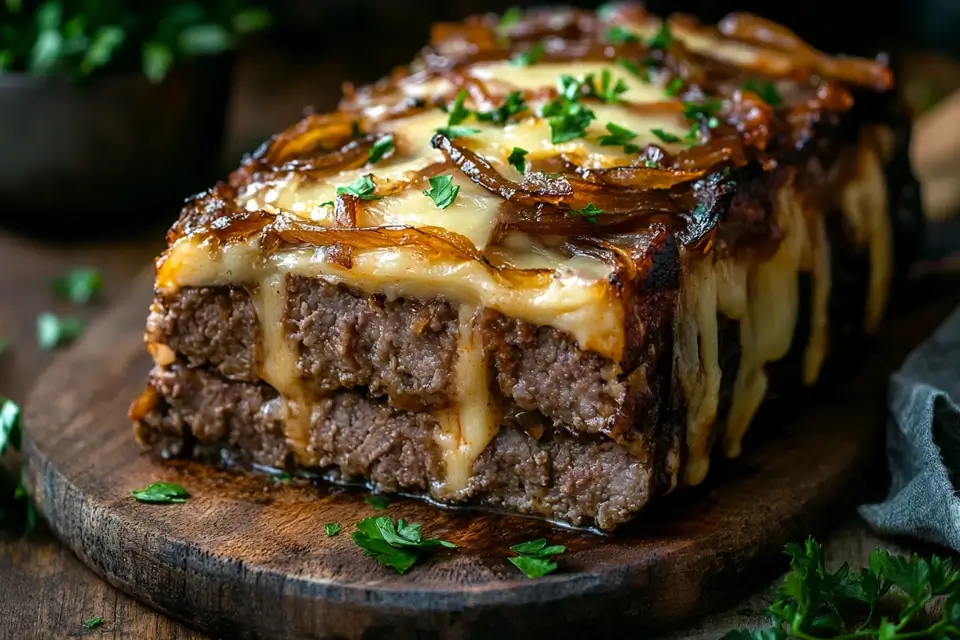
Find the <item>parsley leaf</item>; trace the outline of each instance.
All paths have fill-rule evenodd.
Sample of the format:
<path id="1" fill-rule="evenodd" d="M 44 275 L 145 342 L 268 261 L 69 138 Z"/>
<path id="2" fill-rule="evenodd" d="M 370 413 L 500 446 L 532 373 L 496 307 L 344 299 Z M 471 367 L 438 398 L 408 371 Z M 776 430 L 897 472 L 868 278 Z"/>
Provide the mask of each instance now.
<path id="1" fill-rule="evenodd" d="M 579 103 L 583 84 L 569 75 L 561 75 L 558 81 L 559 96 L 541 108 L 541 116 L 547 119 L 551 129 L 551 143 L 557 144 L 585 136 L 587 127 L 596 117 L 592 110 Z"/>
<path id="2" fill-rule="evenodd" d="M 522 15 L 522 11 L 517 7 L 510 7 L 502 16 L 498 24 L 497 29 L 502 31 L 511 27 L 521 19 Z"/>
<path id="3" fill-rule="evenodd" d="M 656 34 L 653 35 L 648 43 L 648 46 L 653 49 L 666 49 L 673 43 L 674 39 L 666 20 L 663 20 L 659 29 Z"/>
<path id="4" fill-rule="evenodd" d="M 593 74 L 589 74 L 585 77 L 584 82 L 588 89 L 588 95 L 598 98 L 608 103 L 615 103 L 620 101 L 620 95 L 628 91 L 628 87 L 622 78 L 618 78 L 615 84 L 610 69 L 604 69 L 601 74 L 600 88 L 598 90 L 595 84 L 595 78 Z"/>
<path id="5" fill-rule="evenodd" d="M 660 128 L 655 128 L 650 130 L 657 138 L 664 142 L 669 143 L 676 143 L 681 141 L 681 138 L 673 134 L 667 132 Z"/>
<path id="6" fill-rule="evenodd" d="M 541 42 L 537 42 L 528 51 L 515 54 L 512 59 L 512 64 L 515 66 L 528 66 L 533 64 L 540 60 L 545 52 L 545 45 Z"/>
<path id="7" fill-rule="evenodd" d="M 394 150 L 394 138 L 393 134 L 388 134 L 376 140 L 369 150 L 368 162 L 371 164 L 375 164 L 385 156 Z"/>
<path id="8" fill-rule="evenodd" d="M 366 497 L 365 502 L 370 505 L 375 509 L 381 510 L 387 508 L 390 502 L 389 498 L 382 495 L 372 494 Z"/>
<path id="9" fill-rule="evenodd" d="M 453 184 L 453 175 L 441 175 L 429 178 L 430 189 L 423 191 L 424 195 L 432 199 L 437 207 L 441 209 L 445 209 L 453 203 L 459 192 L 460 186 Z"/>
<path id="10" fill-rule="evenodd" d="M 288 484 L 292 481 L 292 477 L 290 473 L 286 471 L 281 471 L 270 477 L 273 481 L 278 484 Z"/>
<path id="11" fill-rule="evenodd" d="M 570 211 L 571 215 L 582 216 L 586 218 L 589 223 L 596 223 L 598 216 L 604 212 L 603 210 L 598 208 L 592 203 L 588 203 L 588 205 L 580 209 Z"/>
<path id="12" fill-rule="evenodd" d="M 563 545 L 548 545 L 546 539 L 540 538 L 512 546 L 511 550 L 519 555 L 506 558 L 529 578 L 535 578 L 544 576 L 556 570 L 557 564 L 552 557 L 564 553 L 566 549 Z"/>
<path id="13" fill-rule="evenodd" d="M 83 627 L 87 630 L 93 630 L 103 625 L 104 623 L 104 618 L 101 616 L 94 616 L 82 622 Z"/>
<path id="14" fill-rule="evenodd" d="M 50 350 L 64 343 L 72 341 L 82 334 L 85 324 L 81 318 L 73 316 L 60 316 L 47 312 L 43 312 L 37 316 L 37 340 L 40 347 L 45 350 Z"/>
<path id="15" fill-rule="evenodd" d="M 448 110 L 448 126 L 459 125 L 471 115 L 472 111 L 464 106 L 465 101 L 468 96 L 467 90 L 463 89 L 458 92 L 453 103 Z"/>
<path id="16" fill-rule="evenodd" d="M 333 522 L 329 523 L 325 523 L 324 526 L 325 532 L 328 537 L 333 537 L 340 533 L 342 529 L 342 525 L 338 522 Z"/>
<path id="17" fill-rule="evenodd" d="M 21 414 L 20 406 L 12 400 L 4 399 L 0 405 L 0 455 L 1 457 L 8 448 L 19 449 L 20 447 L 22 431 L 20 418 Z"/>
<path id="18" fill-rule="evenodd" d="M 619 58 L 616 63 L 644 82 L 650 82 L 649 69 L 648 67 L 642 67 L 637 63 L 635 61 L 624 58 Z"/>
<path id="19" fill-rule="evenodd" d="M 349 185 L 336 188 L 336 195 L 349 195 L 366 200 L 377 200 L 381 197 L 374 195 L 376 186 L 369 175 L 362 175 Z"/>
<path id="20" fill-rule="evenodd" d="M 357 530 L 352 534 L 353 542 L 363 550 L 365 555 L 375 558 L 378 563 L 392 568 L 402 575 L 419 560 L 418 551 L 431 549 L 441 546 L 448 548 L 457 548 L 453 543 L 435 538 L 423 538 L 420 524 L 408 523 L 400 518 L 395 525 L 390 517 L 383 516 L 363 519 L 355 525 Z"/>
<path id="21" fill-rule="evenodd" d="M 161 504 L 178 503 L 182 503 L 192 496 L 179 484 L 161 482 L 159 483 L 152 483 L 145 488 L 131 491 L 132 498 L 140 502 Z"/>
<path id="22" fill-rule="evenodd" d="M 665 95 L 669 97 L 676 96 L 682 90 L 683 86 L 683 80 L 679 77 L 673 77 L 670 81 L 665 88 Z"/>
<path id="23" fill-rule="evenodd" d="M 495 109 L 487 112 L 476 112 L 476 118 L 481 121 L 487 121 L 499 124 L 504 124 L 513 116 L 526 110 L 527 106 L 520 91 L 513 91 L 506 96 L 504 103 Z"/>
<path id="24" fill-rule="evenodd" d="M 54 278 L 51 284 L 55 294 L 64 299 L 77 304 L 87 304 L 103 287 L 103 280 L 99 270 L 87 267 L 78 267 L 61 276 Z"/>
<path id="25" fill-rule="evenodd" d="M 811 537 L 803 544 L 787 544 L 784 551 L 791 558 L 790 569 L 779 589 L 779 598 L 766 610 L 772 622 L 769 627 L 751 631 L 740 629 L 727 634 L 723 640 L 785 640 L 789 638 L 875 638 L 885 640 L 905 640 L 909 638 L 956 638 L 960 632 L 960 576 L 951 559 L 933 556 L 928 560 L 917 557 L 893 556 L 880 548 L 871 554 L 868 567 L 854 572 L 845 564 L 832 573 L 826 569 L 822 547 Z M 893 589 L 901 608 L 891 617 L 877 618 L 877 609 L 881 598 Z M 935 598 L 944 598 L 938 619 L 925 613 Z"/>
<path id="26" fill-rule="evenodd" d="M 481 132 L 477 128 L 461 126 L 452 126 L 450 127 L 437 128 L 436 132 L 441 134 L 452 140 L 453 139 L 461 137 L 466 137 Z"/>
<path id="27" fill-rule="evenodd" d="M 606 40 L 612 44 L 622 44 L 639 43 L 640 39 L 635 33 L 620 25 L 613 25 L 607 31 L 606 36 Z"/>
<path id="28" fill-rule="evenodd" d="M 639 135 L 635 132 L 612 122 L 608 122 L 605 128 L 611 133 L 599 136 L 598 142 L 602 146 L 623 146 L 625 153 L 635 153 L 639 151 L 639 147 L 631 142 Z"/>
<path id="29" fill-rule="evenodd" d="M 508 163 L 520 173 L 523 174 L 526 172 L 526 163 L 525 158 L 529 151 L 518 147 L 514 147 L 511 152 L 508 158 Z"/>
<path id="30" fill-rule="evenodd" d="M 774 83 L 767 81 L 748 79 L 742 83 L 742 89 L 754 93 L 770 105 L 774 107 L 779 106 L 781 102 L 781 97 Z"/>

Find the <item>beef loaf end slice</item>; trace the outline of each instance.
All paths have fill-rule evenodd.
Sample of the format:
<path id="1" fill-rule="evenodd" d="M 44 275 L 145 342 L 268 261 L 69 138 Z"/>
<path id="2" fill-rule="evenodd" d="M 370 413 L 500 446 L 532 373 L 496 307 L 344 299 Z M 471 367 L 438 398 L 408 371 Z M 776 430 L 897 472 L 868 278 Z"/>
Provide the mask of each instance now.
<path id="1" fill-rule="evenodd" d="M 579 437 L 560 430 L 544 431 L 538 438 L 517 427 L 503 427 L 476 461 L 465 500 L 607 531 L 626 521 L 649 501 L 651 488 L 651 464 L 606 437 Z M 152 447 L 178 457 L 228 456 L 244 461 L 281 468 L 289 462 L 280 413 L 271 409 L 278 397 L 273 389 L 263 384 L 225 379 L 212 368 L 198 368 L 179 362 L 153 369 L 148 383 L 156 403 L 144 409 L 137 422 L 138 438 Z M 311 422 L 310 445 L 321 454 L 321 471 L 330 471 L 334 480 L 365 481 L 380 491 L 425 494 L 442 475 L 442 458 L 434 442 L 437 424 L 429 413 L 405 412 L 357 391 L 340 390 L 321 400 Z"/>

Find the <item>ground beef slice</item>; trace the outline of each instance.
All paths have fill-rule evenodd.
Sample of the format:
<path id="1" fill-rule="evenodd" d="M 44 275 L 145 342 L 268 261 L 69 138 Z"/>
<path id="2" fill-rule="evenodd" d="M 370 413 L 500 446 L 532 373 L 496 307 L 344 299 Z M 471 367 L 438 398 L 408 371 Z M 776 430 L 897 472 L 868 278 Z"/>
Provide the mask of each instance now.
<path id="1" fill-rule="evenodd" d="M 371 296 L 320 280 L 293 276 L 287 280 L 289 301 L 285 326 L 288 338 L 298 342 L 300 354 L 298 365 L 301 374 L 318 393 L 325 394 L 336 390 L 363 387 L 373 396 L 385 396 L 392 407 L 414 411 L 451 404 L 453 373 L 457 355 L 458 310 L 445 301 L 408 299 L 387 300 L 382 296 Z"/>
<path id="2" fill-rule="evenodd" d="M 147 322 L 147 336 L 150 341 L 167 345 L 191 366 L 213 365 L 223 377 L 230 379 L 256 382 L 259 378 L 257 351 L 261 342 L 258 318 L 250 297 L 245 289 L 233 287 L 203 287 L 199 288 L 184 288 L 169 296 L 157 295 Z"/>
<path id="3" fill-rule="evenodd" d="M 463 497 L 464 501 L 610 530 L 642 508 L 650 496 L 650 471 L 647 459 L 634 457 L 623 446 L 606 437 L 574 437 L 563 431 L 549 431 L 536 438 L 513 426 L 504 426 L 474 464 L 474 474 Z M 281 466 L 287 457 L 281 421 L 262 409 L 277 397 L 266 385 L 225 380 L 212 371 L 175 364 L 154 369 L 149 381 L 157 402 L 136 424 L 140 441 L 149 446 L 161 445 L 181 456 L 208 457 L 214 445 L 222 447 L 224 457 Z M 338 391 L 318 405 L 310 432 L 309 451 L 317 457 L 317 466 L 307 469 L 294 466 L 293 470 L 333 472 L 333 479 L 366 481 L 379 490 L 427 495 L 433 481 L 442 479 L 443 462 L 435 440 L 436 423 L 429 413 L 406 412 L 390 408 L 386 403 L 354 391 Z"/>
<path id="4" fill-rule="evenodd" d="M 314 278 L 289 277 L 286 336 L 298 344 L 298 371 L 307 390 L 319 399 L 341 389 L 356 390 L 387 401 L 391 407 L 411 411 L 425 411 L 452 406 L 459 330 L 458 308 L 440 299 L 387 299 Z M 615 364 L 593 352 L 581 350 L 574 339 L 551 327 L 536 326 L 486 309 L 480 320 L 498 391 L 525 411 L 538 411 L 554 425 L 576 432 L 606 434 L 618 439 L 635 429 L 653 428 L 657 424 L 660 399 L 657 393 L 663 372 L 654 364 L 663 349 L 660 332 L 646 331 L 655 338 L 643 352 L 642 362 L 625 376 Z M 254 307 L 245 289 L 225 288 L 185 288 L 171 298 L 158 298 L 150 322 L 150 338 L 170 346 L 191 366 L 213 365 L 224 377 L 255 381 L 259 334 Z M 236 307 L 232 314 L 224 308 L 229 303 Z"/>
<path id="5" fill-rule="evenodd" d="M 501 392 L 524 410 L 537 410 L 555 423 L 576 430 L 594 433 L 613 430 L 613 423 L 618 420 L 632 422 L 632 416 L 621 416 L 622 409 L 633 404 L 628 397 L 628 385 L 618 377 L 619 367 L 595 353 L 583 351 L 571 340 L 552 327 L 536 326 L 489 311 L 484 318 L 484 342 L 493 355 L 497 383 Z M 641 393 L 647 389 L 637 389 Z"/>
<path id="6" fill-rule="evenodd" d="M 245 460 L 269 466 L 283 467 L 287 453 L 282 408 L 277 392 L 268 385 L 229 380 L 205 370 L 174 363 L 164 367 L 155 367 L 150 374 L 148 385 L 158 400 L 152 409 L 139 419 L 136 428 L 138 438 L 147 446 L 166 441 L 171 454 L 189 453 L 191 443 L 214 444 L 243 452 Z M 182 443 L 169 448 L 170 438 L 180 438 Z"/>

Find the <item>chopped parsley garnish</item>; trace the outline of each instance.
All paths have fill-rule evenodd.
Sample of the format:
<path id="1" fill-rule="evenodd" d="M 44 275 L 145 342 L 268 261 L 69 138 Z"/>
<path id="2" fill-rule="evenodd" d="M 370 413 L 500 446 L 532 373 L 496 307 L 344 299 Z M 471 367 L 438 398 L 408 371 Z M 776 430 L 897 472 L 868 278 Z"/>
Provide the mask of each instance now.
<path id="1" fill-rule="evenodd" d="M 9 448 L 19 449 L 22 435 L 20 418 L 21 414 L 20 406 L 15 402 L 4 398 L 0 404 L 0 457 Z"/>
<path id="2" fill-rule="evenodd" d="M 672 44 L 674 39 L 666 20 L 662 20 L 660 28 L 651 38 L 647 45 L 653 49 L 666 49 Z"/>
<path id="3" fill-rule="evenodd" d="M 378 563 L 392 568 L 402 575 L 419 560 L 419 552 L 439 547 L 456 548 L 455 544 L 436 538 L 423 538 L 420 524 L 408 523 L 401 518 L 394 524 L 391 518 L 384 516 L 367 518 L 357 523 L 352 537 L 355 544 L 363 550 L 365 555 L 375 558 Z"/>
<path id="4" fill-rule="evenodd" d="M 336 195 L 349 195 L 366 200 L 377 200 L 381 197 L 374 195 L 376 186 L 369 175 L 362 175 L 349 185 L 336 188 Z"/>
<path id="5" fill-rule="evenodd" d="M 616 63 L 644 82 L 650 82 L 649 69 L 648 67 L 642 67 L 637 63 L 635 61 L 624 58 L 619 58 Z"/>
<path id="6" fill-rule="evenodd" d="M 781 103 L 781 97 L 774 83 L 767 81 L 747 79 L 741 86 L 745 90 L 754 93 L 770 105 L 776 107 Z"/>
<path id="7" fill-rule="evenodd" d="M 665 88 L 665 94 L 670 97 L 675 96 L 680 92 L 683 86 L 683 80 L 679 77 L 673 77 L 670 81 Z"/>
<path id="8" fill-rule="evenodd" d="M 596 223 L 599 215 L 603 214 L 603 210 L 598 208 L 592 203 L 588 203 L 588 205 L 580 209 L 570 211 L 571 215 L 585 217 L 589 223 Z"/>
<path id="9" fill-rule="evenodd" d="M 533 64 L 540 60 L 545 52 L 545 45 L 541 41 L 533 45 L 528 51 L 515 54 L 512 59 L 512 64 L 515 66 L 528 66 Z"/>
<path id="10" fill-rule="evenodd" d="M 522 11 L 517 7 L 511 7 L 503 14 L 497 26 L 498 30 L 505 30 L 517 23 L 522 18 Z"/>
<path id="11" fill-rule="evenodd" d="M 389 506 L 390 500 L 386 496 L 374 494 L 366 496 L 365 502 L 374 508 L 380 510 L 385 509 Z"/>
<path id="12" fill-rule="evenodd" d="M 290 473 L 286 471 L 281 471 L 271 477 L 274 482 L 278 484 L 288 484 L 292 481 L 292 477 Z"/>
<path id="13" fill-rule="evenodd" d="M 375 164 L 386 155 L 394 150 L 394 138 L 393 134 L 387 134 L 374 142 L 369 151 L 368 163 Z"/>
<path id="14" fill-rule="evenodd" d="M 61 276 L 54 278 L 51 283 L 54 293 L 60 297 L 76 304 L 85 304 L 91 301 L 96 294 L 103 289 L 103 279 L 99 270 L 88 267 L 78 267 Z"/>
<path id="15" fill-rule="evenodd" d="M 428 179 L 431 188 L 422 192 L 436 204 L 439 209 L 445 209 L 453 203 L 459 192 L 460 186 L 453 184 L 453 175 L 440 175 Z"/>
<path id="16" fill-rule="evenodd" d="M 655 128 L 650 130 L 657 138 L 664 142 L 669 143 L 673 143 L 680 142 L 681 138 L 673 134 L 667 132 L 659 128 Z"/>
<path id="17" fill-rule="evenodd" d="M 620 25 L 613 25 L 607 31 L 606 36 L 606 40 L 612 44 L 626 44 L 639 43 L 641 40 L 636 34 Z"/>
<path id="18" fill-rule="evenodd" d="M 478 120 L 502 124 L 506 123 L 511 117 L 520 113 L 526 110 L 527 106 L 520 91 L 513 91 L 507 95 L 503 103 L 499 107 L 487 112 L 477 112 L 475 115 Z"/>
<path id="19" fill-rule="evenodd" d="M 436 131 L 451 140 L 457 138 L 470 136 L 480 132 L 480 130 L 474 127 L 458 126 L 452 126 L 448 127 L 438 128 Z"/>
<path id="20" fill-rule="evenodd" d="M 104 618 L 101 616 L 95 616 L 81 622 L 85 630 L 92 630 L 96 629 L 104 624 Z"/>
<path id="21" fill-rule="evenodd" d="M 631 142 L 639 135 L 635 132 L 612 122 L 608 122 L 605 127 L 610 133 L 600 136 L 598 141 L 601 146 L 623 146 L 625 153 L 635 153 L 639 151 L 639 147 Z"/>
<path id="22" fill-rule="evenodd" d="M 658 166 L 657 162 L 648 159 L 644 161 L 644 166 L 648 168 L 657 168 Z"/>
<path id="23" fill-rule="evenodd" d="M 44 312 L 38 315 L 36 328 L 38 345 L 44 350 L 50 350 L 62 344 L 72 341 L 81 335 L 85 327 L 85 322 L 81 318 L 73 316 L 59 316 L 48 312 Z"/>
<path id="24" fill-rule="evenodd" d="M 342 529 L 342 525 L 338 522 L 333 522 L 329 523 L 325 523 L 324 526 L 325 532 L 328 537 L 333 537 L 340 533 Z"/>
<path id="25" fill-rule="evenodd" d="M 464 106 L 468 93 L 466 89 L 461 89 L 458 93 L 453 103 L 447 111 L 448 115 L 448 127 L 458 125 L 465 121 L 473 112 Z"/>
<path id="26" fill-rule="evenodd" d="M 160 504 L 179 503 L 186 502 L 190 495 L 183 487 L 177 484 L 161 482 L 159 483 L 153 483 L 142 489 L 131 491 L 132 497 L 139 502 Z"/>
<path id="27" fill-rule="evenodd" d="M 511 152 L 508 158 L 508 163 L 520 173 L 523 174 L 526 172 L 526 163 L 525 158 L 529 151 L 518 147 L 514 147 Z"/>
<path id="28" fill-rule="evenodd" d="M 708 99 L 698 103 L 688 102 L 683 103 L 683 115 L 686 119 L 693 120 L 708 120 L 715 117 L 722 110 L 722 101 L 715 99 Z"/>
<path id="29" fill-rule="evenodd" d="M 777 592 L 776 600 L 765 610 L 771 621 L 768 627 L 751 630 L 739 629 L 726 634 L 722 640 L 784 640 L 798 638 L 903 640 L 925 638 L 943 640 L 960 637 L 960 572 L 949 557 L 931 556 L 929 560 L 918 556 L 895 556 L 879 547 L 870 554 L 867 567 L 853 571 L 846 563 L 834 571 L 826 570 L 823 548 L 811 537 L 803 544 L 787 544 L 784 551 L 790 558 L 790 569 Z"/>
<path id="30" fill-rule="evenodd" d="M 587 127 L 596 117 L 592 110 L 579 103 L 582 84 L 570 75 L 561 75 L 559 81 L 559 96 L 544 106 L 541 111 L 541 116 L 547 119 L 551 129 L 551 143 L 557 144 L 585 136 Z"/>
<path id="31" fill-rule="evenodd" d="M 553 557 L 565 552 L 565 545 L 547 545 L 546 539 L 540 538 L 512 546 L 511 550 L 519 555 L 506 558 L 529 578 L 541 577 L 553 572 L 557 569 L 557 564 Z"/>
<path id="32" fill-rule="evenodd" d="M 588 95 L 598 98 L 608 103 L 615 103 L 620 101 L 620 95 L 628 91 L 628 87 L 622 78 L 618 78 L 614 84 L 612 74 L 609 69 L 604 69 L 601 74 L 600 85 L 598 90 L 595 82 L 595 78 L 593 74 L 588 74 L 585 78 L 583 84 L 588 88 Z"/>

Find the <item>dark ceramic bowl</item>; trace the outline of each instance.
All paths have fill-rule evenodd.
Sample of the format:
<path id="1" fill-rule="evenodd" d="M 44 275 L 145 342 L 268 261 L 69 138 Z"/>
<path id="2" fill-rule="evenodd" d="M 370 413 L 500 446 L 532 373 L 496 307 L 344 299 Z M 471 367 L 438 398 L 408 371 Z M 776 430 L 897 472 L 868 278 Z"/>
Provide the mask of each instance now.
<path id="1" fill-rule="evenodd" d="M 138 74 L 107 75 L 85 85 L 76 85 L 62 79 L 34 77 L 24 74 L 0 74 L 0 222 L 2 226 L 46 232 L 115 231 L 120 226 L 130 228 L 148 225 L 159 217 L 172 219 L 184 197 L 211 184 L 222 147 L 233 62 L 232 56 L 204 60 L 174 70 L 160 85 L 154 85 Z"/>

